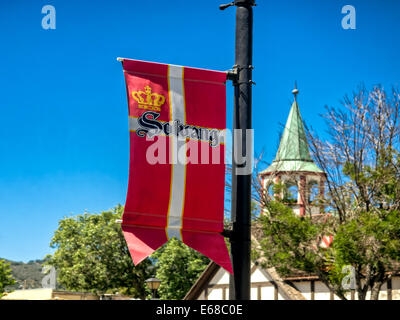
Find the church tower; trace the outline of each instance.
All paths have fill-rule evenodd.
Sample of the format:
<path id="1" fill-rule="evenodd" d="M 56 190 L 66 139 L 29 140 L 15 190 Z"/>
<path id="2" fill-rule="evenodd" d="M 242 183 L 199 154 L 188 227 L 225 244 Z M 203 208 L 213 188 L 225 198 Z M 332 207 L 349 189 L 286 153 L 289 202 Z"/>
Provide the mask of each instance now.
<path id="1" fill-rule="evenodd" d="M 280 142 L 276 157 L 270 166 L 260 174 L 264 189 L 273 197 L 279 197 L 288 203 L 299 216 L 323 214 L 323 207 L 319 204 L 318 199 L 322 198 L 324 194 L 324 187 L 326 179 L 326 175 L 314 162 L 311 157 L 304 127 L 296 97 L 299 92 L 296 87 L 293 91 L 294 99 Z"/>

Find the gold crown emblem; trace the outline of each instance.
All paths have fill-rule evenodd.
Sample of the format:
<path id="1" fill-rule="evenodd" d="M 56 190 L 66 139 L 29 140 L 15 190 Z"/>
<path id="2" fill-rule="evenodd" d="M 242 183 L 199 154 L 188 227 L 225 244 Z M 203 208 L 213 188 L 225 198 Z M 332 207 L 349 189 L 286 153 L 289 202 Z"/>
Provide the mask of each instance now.
<path id="1" fill-rule="evenodd" d="M 142 109 L 144 109 L 156 111 L 161 111 L 160 107 L 164 104 L 165 100 L 165 98 L 162 94 L 152 93 L 152 88 L 149 86 L 145 86 L 144 89 L 146 91 L 132 91 L 132 96 L 138 103 L 138 107 Z"/>

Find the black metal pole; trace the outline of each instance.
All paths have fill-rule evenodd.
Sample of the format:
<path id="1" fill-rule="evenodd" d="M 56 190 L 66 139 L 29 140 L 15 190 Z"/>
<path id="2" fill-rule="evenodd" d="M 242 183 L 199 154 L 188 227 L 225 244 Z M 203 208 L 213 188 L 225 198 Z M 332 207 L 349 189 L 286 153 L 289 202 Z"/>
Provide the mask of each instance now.
<path id="1" fill-rule="evenodd" d="M 251 207 L 251 173 L 245 174 L 246 170 L 244 168 L 251 165 L 249 162 L 251 150 L 250 146 L 246 144 L 246 135 L 252 127 L 252 114 L 251 110 L 252 96 L 252 39 L 253 17 L 252 7 L 254 4 L 254 0 L 237 0 L 230 4 L 237 6 L 236 13 L 235 66 L 237 77 L 234 83 L 235 87 L 234 106 L 232 168 L 232 194 L 231 199 L 232 203 L 231 212 L 232 230 L 230 238 L 231 248 L 231 253 L 234 275 L 231 279 L 229 295 L 231 300 L 250 300 L 250 267 Z M 237 161 L 242 158 L 237 156 L 238 152 L 247 159 L 247 163 L 241 163 Z M 237 135 L 236 132 L 241 132 L 241 135 Z"/>

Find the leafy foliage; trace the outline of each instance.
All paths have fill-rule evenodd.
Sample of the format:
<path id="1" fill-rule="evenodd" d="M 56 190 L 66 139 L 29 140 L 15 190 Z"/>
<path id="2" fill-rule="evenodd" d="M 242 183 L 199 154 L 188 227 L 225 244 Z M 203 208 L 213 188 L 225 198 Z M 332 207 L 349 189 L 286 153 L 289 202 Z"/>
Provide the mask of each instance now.
<path id="1" fill-rule="evenodd" d="M 104 293 L 114 293 L 118 292 L 140 298 L 144 298 L 148 293 L 144 281 L 151 276 L 149 268 L 151 263 L 148 259 L 135 267 L 131 259 L 120 225 L 116 224 L 114 220 L 122 218 L 123 206 L 117 206 L 113 210 L 101 212 L 101 214 L 91 214 L 86 212 L 75 217 L 67 217 L 59 222 L 59 227 L 55 232 L 50 245 L 57 249 L 53 255 L 48 257 L 47 264 L 55 267 L 58 275 L 58 282 L 68 290 L 92 292 L 97 294 Z"/>
<path id="2" fill-rule="evenodd" d="M 162 281 L 158 290 L 158 293 L 161 299 L 182 299 L 192 286 L 199 276 L 204 270 L 209 262 L 209 259 L 196 251 L 188 247 L 184 244 L 174 238 L 172 238 L 161 248 L 151 255 L 156 261 L 156 277 Z"/>
<path id="3" fill-rule="evenodd" d="M 5 262 L 4 260 L 0 260 L 0 298 L 4 295 L 5 289 L 6 287 L 14 284 L 15 282 L 11 274 L 11 269 L 9 263 Z"/>
<path id="4" fill-rule="evenodd" d="M 314 271 L 315 256 L 307 253 L 305 247 L 316 240 L 318 232 L 318 227 L 311 222 L 309 218 L 300 218 L 296 216 L 291 209 L 282 203 L 274 201 L 269 204 L 268 209 L 269 215 L 262 216 L 259 221 L 263 223 L 264 238 L 261 240 L 261 244 L 269 260 L 271 265 L 275 266 L 280 273 L 286 275 L 290 274 L 294 268 L 310 272 Z"/>

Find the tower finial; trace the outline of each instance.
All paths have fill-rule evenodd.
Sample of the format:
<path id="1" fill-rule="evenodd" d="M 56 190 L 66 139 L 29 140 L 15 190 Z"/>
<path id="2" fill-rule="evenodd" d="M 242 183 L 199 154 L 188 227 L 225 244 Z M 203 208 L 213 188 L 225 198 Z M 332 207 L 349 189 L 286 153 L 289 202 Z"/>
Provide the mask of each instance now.
<path id="1" fill-rule="evenodd" d="M 294 96 L 294 100 L 297 101 L 296 98 L 296 97 L 299 92 L 299 90 L 297 88 L 297 81 L 295 81 L 295 87 L 293 91 L 292 89 L 292 92 Z"/>

